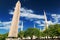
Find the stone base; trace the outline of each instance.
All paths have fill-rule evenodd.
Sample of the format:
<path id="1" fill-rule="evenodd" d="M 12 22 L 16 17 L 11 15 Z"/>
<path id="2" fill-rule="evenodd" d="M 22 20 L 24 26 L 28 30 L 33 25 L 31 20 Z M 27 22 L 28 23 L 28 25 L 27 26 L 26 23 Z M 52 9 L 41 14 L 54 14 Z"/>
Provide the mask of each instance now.
<path id="1" fill-rule="evenodd" d="M 6 38 L 6 40 L 22 40 L 19 38 Z"/>
<path id="2" fill-rule="evenodd" d="M 8 40 L 19 40 L 17 39 L 5 39 Z"/>

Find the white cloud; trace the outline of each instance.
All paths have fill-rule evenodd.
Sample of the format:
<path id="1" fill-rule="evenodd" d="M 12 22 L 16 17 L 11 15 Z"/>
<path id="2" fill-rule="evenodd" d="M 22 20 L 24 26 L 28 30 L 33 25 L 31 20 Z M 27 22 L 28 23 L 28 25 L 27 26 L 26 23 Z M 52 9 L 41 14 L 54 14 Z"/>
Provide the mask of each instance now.
<path id="1" fill-rule="evenodd" d="M 7 21 L 9 22 L 2 22 L 3 25 L 10 25 L 11 23 L 11 21 Z"/>
<path id="2" fill-rule="evenodd" d="M 22 12 L 21 17 L 31 18 L 32 20 L 32 18 L 39 19 L 44 19 L 44 16 L 43 15 L 39 15 L 27 13 L 25 13 L 27 14 L 23 13 Z"/>
<path id="3" fill-rule="evenodd" d="M 44 22 L 43 25 L 40 20 L 34 22 L 38 24 L 38 26 L 44 26 Z M 43 22 L 43 21 L 42 20 L 42 22 Z"/>
<path id="4" fill-rule="evenodd" d="M 13 14 L 13 10 L 11 10 L 10 9 L 9 14 Z"/>
<path id="5" fill-rule="evenodd" d="M 55 17 L 60 18 L 60 14 L 51 14 L 52 17 Z"/>
<path id="6" fill-rule="evenodd" d="M 33 12 L 30 8 L 29 10 L 24 8 L 21 8 L 20 11 L 23 12 L 27 12 L 25 13 L 29 12 L 27 13 L 33 13 Z"/>
<path id="7" fill-rule="evenodd" d="M 55 14 L 51 14 L 52 17 L 55 17 L 57 15 Z"/>
<path id="8" fill-rule="evenodd" d="M 0 28 L 1 29 L 9 29 L 10 27 L 11 21 L 7 21 L 9 22 L 1 22 L 0 25 L 1 23 Z M 1 25 L 2 25 L 2 26 L 1 27 Z"/>
<path id="9" fill-rule="evenodd" d="M 33 14 L 33 11 L 29 9 L 30 10 L 23 8 L 21 8 L 21 13 L 20 13 L 22 18 L 23 17 L 30 19 L 44 19 L 44 15 L 41 15 Z M 10 12 L 9 13 L 9 14 L 13 14 L 13 11 L 12 11 Z"/>
<path id="10" fill-rule="evenodd" d="M 45 26 L 45 21 L 42 21 L 43 23 L 44 24 L 40 23 L 40 21 L 37 21 L 35 22 L 40 25 L 37 26 Z M 49 21 L 48 22 L 48 26 L 52 24 L 52 25 L 57 24 L 55 22 Z M 58 24 L 60 24 L 59 22 Z"/>
<path id="11" fill-rule="evenodd" d="M 40 26 L 46 26 L 43 24 L 39 24 L 41 25 L 37 25 Z"/>
<path id="12" fill-rule="evenodd" d="M 59 15 L 58 13 L 57 18 L 60 18 L 60 14 Z"/>
<path id="13" fill-rule="evenodd" d="M 8 22 L 1 22 L 0 25 L 0 29 L 4 29 L 9 30 L 11 25 L 11 21 L 6 21 Z M 18 25 L 18 28 L 22 27 L 22 25 Z M 20 23 L 21 23 L 21 22 L 20 21 Z M 2 25 L 2 26 L 1 27 L 1 25 Z"/>
<path id="14" fill-rule="evenodd" d="M 44 19 L 44 15 L 40 15 L 34 14 L 34 11 L 30 9 L 21 8 L 21 14 L 20 12 L 21 15 L 19 16 L 24 17 L 27 19 L 31 20 L 31 21 L 35 19 Z M 50 21 L 49 19 L 48 24 L 48 25 L 52 24 L 56 24 L 57 23 L 59 19 L 57 18 L 60 18 L 60 13 L 59 15 L 55 14 L 51 14 L 52 18 L 54 18 L 55 22 L 52 22 L 52 20 Z M 40 25 L 38 26 L 45 26 L 45 22 L 46 21 L 42 21 L 44 24 L 43 23 L 42 25 L 40 20 L 38 21 L 39 20 L 35 21 L 34 22 L 38 24 Z M 13 11 L 10 11 L 9 14 L 13 15 Z M 20 25 L 19 24 L 19 26 L 20 26 Z"/>
<path id="15" fill-rule="evenodd" d="M 54 18 L 54 23 L 58 23 L 60 19 L 60 14 L 51 14 L 52 18 Z"/>
<path id="16" fill-rule="evenodd" d="M 21 13 L 33 13 L 33 12 L 30 8 L 29 10 L 24 8 L 22 8 L 20 9 Z M 9 14 L 13 14 L 13 10 L 11 10 L 10 9 Z"/>
<path id="17" fill-rule="evenodd" d="M 34 23 L 41 24 L 41 22 L 39 21 L 34 21 L 36 22 Z"/>
<path id="18" fill-rule="evenodd" d="M 51 21 L 48 21 L 48 25 L 54 24 L 56 24 Z"/>
<path id="19" fill-rule="evenodd" d="M 55 17 L 60 18 L 60 14 L 51 14 L 51 15 L 54 19 Z"/>

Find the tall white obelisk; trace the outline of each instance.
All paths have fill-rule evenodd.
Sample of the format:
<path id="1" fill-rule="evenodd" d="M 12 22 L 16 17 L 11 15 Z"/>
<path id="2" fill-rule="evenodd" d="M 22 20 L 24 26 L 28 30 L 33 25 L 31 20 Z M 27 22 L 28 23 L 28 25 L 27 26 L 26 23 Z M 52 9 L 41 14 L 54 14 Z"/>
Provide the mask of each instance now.
<path id="1" fill-rule="evenodd" d="M 44 16 L 45 22 L 45 26 L 44 30 L 48 28 L 48 24 L 46 14 L 44 10 Z"/>
<path id="2" fill-rule="evenodd" d="M 8 36 L 8 38 L 17 38 L 18 36 L 18 27 L 20 15 L 20 9 L 21 5 L 19 0 L 16 4 L 16 5 L 13 16 L 11 25 L 10 30 Z M 14 40 L 12 39 L 7 39 L 10 40 Z"/>

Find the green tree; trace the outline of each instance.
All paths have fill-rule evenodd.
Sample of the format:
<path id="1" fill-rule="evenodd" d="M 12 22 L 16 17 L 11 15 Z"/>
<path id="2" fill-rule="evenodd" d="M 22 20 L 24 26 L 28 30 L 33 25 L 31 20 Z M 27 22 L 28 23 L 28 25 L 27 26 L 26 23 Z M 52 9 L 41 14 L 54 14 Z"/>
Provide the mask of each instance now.
<path id="1" fill-rule="evenodd" d="M 40 36 L 40 30 L 36 28 L 29 28 L 25 31 L 25 35 L 23 36 L 28 37 L 28 36 L 31 37 L 31 40 L 33 39 L 33 36 L 35 36 L 39 38 Z"/>
<path id="2" fill-rule="evenodd" d="M 48 33 L 51 38 L 52 36 L 52 40 L 54 40 L 53 38 L 55 35 L 56 37 L 58 33 L 56 29 L 58 28 L 54 26 L 56 25 L 50 25 L 49 28 L 49 32 Z"/>
<path id="3" fill-rule="evenodd" d="M 5 40 L 5 38 L 7 38 L 8 33 L 4 34 L 1 34 L 0 36 L 0 40 Z"/>
<path id="4" fill-rule="evenodd" d="M 57 35 L 59 39 L 60 37 L 60 24 L 55 24 L 54 27 L 55 27 L 57 31 Z"/>
<path id="5" fill-rule="evenodd" d="M 45 37 L 45 40 L 47 36 L 47 40 L 50 40 L 48 39 L 49 33 L 49 29 L 45 29 L 43 32 L 43 33 Z"/>
<path id="6" fill-rule="evenodd" d="M 6 34 L 3 34 L 3 36 L 2 40 L 4 40 L 8 37 L 8 33 L 4 33 Z"/>
<path id="7" fill-rule="evenodd" d="M 20 31 L 18 35 L 18 38 L 19 36 L 22 40 L 24 36 L 24 31 Z"/>
<path id="8" fill-rule="evenodd" d="M 1 33 L 0 36 L 0 40 L 2 40 L 3 37 Z"/>
<path id="9" fill-rule="evenodd" d="M 48 31 L 48 35 L 53 39 L 51 40 L 55 40 L 52 38 L 55 36 L 59 36 L 60 34 L 59 35 L 60 29 L 60 24 L 55 24 L 53 25 L 49 25 Z"/>
<path id="10" fill-rule="evenodd" d="M 40 31 L 40 36 L 43 37 L 47 36 L 46 35 L 43 30 L 41 33 Z"/>

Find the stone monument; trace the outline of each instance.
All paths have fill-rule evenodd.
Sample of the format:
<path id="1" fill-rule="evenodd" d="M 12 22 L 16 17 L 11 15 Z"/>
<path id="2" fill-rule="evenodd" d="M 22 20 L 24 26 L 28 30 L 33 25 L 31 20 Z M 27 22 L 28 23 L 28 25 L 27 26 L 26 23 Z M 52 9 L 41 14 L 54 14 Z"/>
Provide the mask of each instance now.
<path id="1" fill-rule="evenodd" d="M 44 30 L 48 29 L 48 23 L 45 11 L 44 12 L 44 16 L 45 22 L 45 26 Z"/>
<path id="2" fill-rule="evenodd" d="M 19 0 L 16 4 L 16 5 L 13 16 L 11 25 L 10 30 L 8 36 L 9 37 L 5 40 L 18 40 L 18 27 L 20 15 L 20 9 L 21 5 Z"/>

